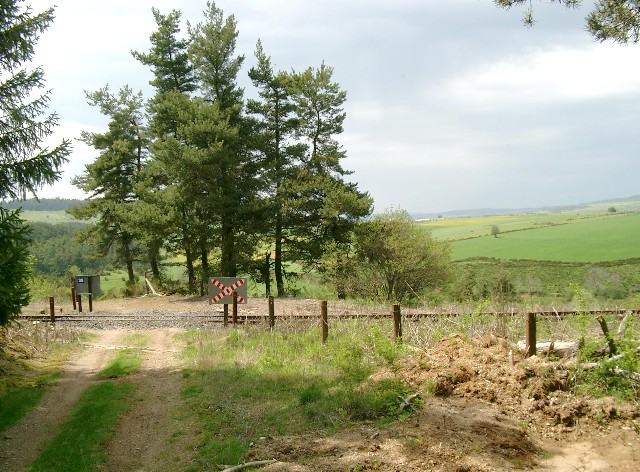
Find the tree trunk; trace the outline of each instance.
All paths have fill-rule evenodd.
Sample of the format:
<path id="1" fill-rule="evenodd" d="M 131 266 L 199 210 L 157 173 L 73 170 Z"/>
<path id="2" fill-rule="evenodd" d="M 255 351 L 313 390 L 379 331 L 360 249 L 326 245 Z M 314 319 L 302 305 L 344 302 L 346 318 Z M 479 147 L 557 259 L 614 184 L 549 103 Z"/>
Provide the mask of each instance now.
<path id="1" fill-rule="evenodd" d="M 210 274 L 210 271 L 208 261 L 208 250 L 206 246 L 206 239 L 200 239 L 200 253 L 202 273 L 200 283 L 200 295 L 203 296 L 205 295 L 205 287 L 208 282 L 208 278 Z"/>
<path id="2" fill-rule="evenodd" d="M 150 256 L 149 254 L 152 276 L 155 280 L 160 281 L 159 258 L 160 260 L 159 252 L 159 248 L 154 245 L 150 250 Z"/>
<path id="3" fill-rule="evenodd" d="M 552 354 L 557 357 L 573 357 L 579 348 L 579 342 L 570 342 L 554 341 L 552 342 L 544 342 L 536 343 L 536 353 L 548 356 Z M 524 351 L 526 348 L 526 341 L 518 341 L 517 345 L 517 349 Z"/>
<path id="4" fill-rule="evenodd" d="M 128 285 L 131 286 L 135 284 L 135 277 L 133 267 L 133 260 L 129 243 L 126 238 L 123 238 L 123 243 L 122 241 L 124 257 L 128 275 Z"/>
<path id="5" fill-rule="evenodd" d="M 235 277 L 237 274 L 237 270 L 235 262 L 235 256 L 234 252 L 235 248 L 235 235 L 233 226 L 227 222 L 223 222 L 221 232 L 221 266 L 222 276 L 229 277 Z"/>
<path id="6" fill-rule="evenodd" d="M 188 279 L 188 287 L 190 292 L 193 293 L 195 292 L 196 288 L 195 271 L 193 263 L 193 259 L 191 251 L 189 247 L 185 247 L 186 262 L 186 266 Z"/>
<path id="7" fill-rule="evenodd" d="M 274 269 L 277 293 L 278 297 L 283 297 L 285 294 L 282 258 L 282 241 L 283 237 L 282 232 L 283 221 L 281 210 L 278 208 L 275 225 L 275 250 Z"/>
<path id="8" fill-rule="evenodd" d="M 270 268 L 270 261 L 271 253 L 269 252 L 265 254 L 265 264 L 263 270 L 263 277 L 265 284 L 265 296 L 268 298 L 271 294 Z"/>

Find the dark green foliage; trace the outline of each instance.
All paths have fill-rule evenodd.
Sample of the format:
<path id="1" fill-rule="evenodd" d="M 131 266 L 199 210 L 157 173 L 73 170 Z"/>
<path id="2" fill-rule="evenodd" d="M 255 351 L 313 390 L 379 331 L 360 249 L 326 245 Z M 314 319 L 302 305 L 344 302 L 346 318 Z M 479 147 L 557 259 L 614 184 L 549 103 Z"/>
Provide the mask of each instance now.
<path id="1" fill-rule="evenodd" d="M 117 256 L 127 269 L 129 286 L 135 283 L 133 266 L 138 250 L 137 240 L 141 227 L 136 217 L 138 213 L 135 204 L 139 199 L 136 188 L 136 184 L 147 154 L 147 140 L 144 133 L 141 93 L 135 93 L 127 86 L 121 88 L 117 95 L 109 92 L 108 87 L 86 94 L 89 104 L 100 108 L 102 114 L 110 118 L 109 129 L 104 133 L 82 132 L 82 141 L 100 151 L 99 157 L 92 163 L 87 165 L 84 173 L 73 180 L 75 185 L 90 194 L 89 203 L 69 210 L 74 217 L 82 219 L 98 219 L 97 223 L 91 223 L 83 233 L 83 238 L 96 243 L 100 255 L 106 256 L 112 248 Z"/>
<path id="2" fill-rule="evenodd" d="M 53 9 L 34 15 L 30 10 L 22 11 L 17 0 L 1 2 L 0 8 L 0 113 L 0 200 L 25 197 L 27 193 L 34 194 L 41 186 L 55 182 L 59 177 L 59 169 L 66 160 L 70 152 L 70 141 L 66 140 L 58 146 L 52 149 L 41 147 L 44 139 L 52 134 L 58 120 L 55 114 L 44 116 L 49 98 L 49 92 L 45 91 L 38 95 L 40 89 L 44 89 L 44 71 L 39 68 L 30 71 L 22 66 L 32 59 L 34 52 L 33 47 L 40 34 L 45 31 L 53 20 Z"/>
<path id="3" fill-rule="evenodd" d="M 593 9 L 586 18 L 586 30 L 598 41 L 610 40 L 614 42 L 625 44 L 630 43 L 637 43 L 640 38 L 640 2 L 636 0 L 597 0 Z M 517 5 L 526 5 L 526 9 L 523 15 L 523 23 L 527 26 L 531 26 L 536 22 L 531 0 L 493 0 L 497 5 L 504 8 L 511 8 Z M 552 3 L 564 4 L 567 8 L 575 8 L 581 4 L 581 0 L 549 0 Z"/>
<path id="4" fill-rule="evenodd" d="M 29 254 L 29 228 L 19 217 L 19 210 L 9 211 L 0 208 L 0 326 L 7 324 L 10 319 L 20 314 L 21 307 L 28 304 L 30 298 L 29 291 L 29 279 L 32 273 L 33 262 Z"/>
<path id="5" fill-rule="evenodd" d="M 283 295 L 287 264 L 315 270 L 323 254 L 334 245 L 348 246 L 354 223 L 371 213 L 372 199 L 343 178 L 349 173 L 340 166 L 346 154 L 334 137 L 343 131 L 345 93 L 332 79 L 332 69 L 324 65 L 297 73 L 274 72 L 259 43 L 257 52 L 258 66 L 248 71 L 261 99 L 248 101 L 245 110 L 244 90 L 237 84 L 245 56 L 234 53 L 238 34 L 234 15 L 226 16 L 214 2 L 207 2 L 202 23 L 188 24 L 186 40 L 179 37 L 180 12 L 174 10 L 166 16 L 153 8 L 157 29 L 150 37 L 151 47 L 148 52 L 132 52 L 135 58 L 152 69 L 155 94 L 146 104 L 148 124 L 142 119 L 141 98 L 125 86 L 116 97 L 105 88 L 88 95 L 90 103 L 111 119 L 107 133 L 83 133 L 83 140 L 102 153 L 74 183 L 92 195 L 88 205 L 71 211 L 77 218 L 100 218 L 85 234 L 85 240 L 96 239 L 101 255 L 114 249 L 129 271 L 129 280 L 133 280 L 133 260 L 149 264 L 156 279 L 160 278 L 161 255 L 183 254 L 191 292 L 197 289 L 196 278 L 200 283 L 200 292 L 204 294 L 206 281 L 213 274 L 231 276 L 256 273 L 268 284 L 273 263 L 279 295 Z"/>
<path id="6" fill-rule="evenodd" d="M 185 256 L 189 291 L 196 292 L 196 274 L 195 261 L 202 238 L 197 237 L 201 223 L 193 204 L 188 168 L 185 164 L 185 151 L 187 146 L 178 129 L 184 121 L 180 114 L 188 113 L 191 92 L 197 89 L 194 71 L 188 53 L 189 41 L 177 38 L 180 31 L 180 12 L 175 10 L 166 16 L 153 8 L 157 29 L 150 36 L 151 48 L 148 53 L 132 52 L 133 56 L 151 69 L 154 78 L 150 83 L 157 93 L 146 103 L 149 116 L 148 133 L 151 142 L 149 151 L 152 158 L 142 170 L 138 190 L 141 201 L 138 207 L 142 214 L 140 227 L 144 229 L 141 236 L 147 249 L 148 259 L 155 279 L 160 279 L 159 257 L 162 249 L 172 252 L 182 252 Z"/>
<path id="7" fill-rule="evenodd" d="M 110 266 L 113 261 L 109 256 L 99 258 L 96 246 L 89 241 L 80 242 L 75 235 L 86 229 L 86 224 L 80 223 L 63 223 L 54 225 L 46 223 L 29 223 L 32 229 L 31 236 L 30 252 L 35 257 L 34 270 L 36 275 L 52 275 L 58 277 L 69 275 L 77 275 L 67 273 L 71 267 L 77 267 L 81 273 L 95 274 L 101 272 Z"/>
<path id="8" fill-rule="evenodd" d="M 179 25 L 181 13 L 175 9 L 167 15 L 163 15 L 155 8 L 151 8 L 158 28 L 149 38 L 153 48 L 147 53 L 133 51 L 132 55 L 143 64 L 151 67 L 154 77 L 150 84 L 156 88 L 158 95 L 156 100 L 152 100 L 150 104 L 152 108 L 160 104 L 162 95 L 173 91 L 190 92 L 196 89 L 195 79 L 192 66 L 187 53 L 188 41 L 180 39 L 177 36 L 180 31 Z"/>
<path id="9" fill-rule="evenodd" d="M 333 69 L 323 64 L 317 69 L 309 68 L 302 73 L 274 72 L 270 59 L 263 51 L 262 45 L 259 41 L 256 48 L 257 65 L 248 74 L 259 91 L 260 100 L 249 100 L 247 107 L 253 118 L 255 147 L 259 153 L 266 185 L 264 192 L 267 197 L 263 202 L 266 243 L 271 245 L 274 251 L 273 264 L 278 296 L 284 295 L 284 281 L 287 264 L 298 263 L 315 268 L 322 257 L 334 244 L 348 244 L 351 231 L 358 220 L 370 214 L 372 202 L 367 194 L 358 191 L 357 185 L 346 183 L 343 178 L 350 173 L 341 168 L 341 160 L 347 156 L 335 138 L 343 131 L 345 93 L 332 79 Z"/>
<path id="10" fill-rule="evenodd" d="M 601 41 L 610 40 L 624 44 L 631 43 L 636 44 L 640 38 L 640 2 L 637 0 L 598 0 L 594 9 L 587 17 L 587 29 L 595 39 Z"/>
<path id="11" fill-rule="evenodd" d="M 52 150 L 43 146 L 43 141 L 52 134 L 57 122 L 57 115 L 45 115 L 50 92 L 40 92 L 44 87 L 44 72 L 39 68 L 29 71 L 23 65 L 32 59 L 34 52 L 33 46 L 41 33 L 45 31 L 53 19 L 53 9 L 34 15 L 31 10 L 21 11 L 18 1 L 5 1 L 0 4 L 0 201 L 25 197 L 28 193 L 34 195 L 41 186 L 55 182 L 59 177 L 59 170 L 70 152 L 70 142 L 66 140 Z M 32 264 L 28 251 L 28 230 L 20 219 L 18 211 L 6 211 L 0 206 L 0 326 L 5 324 L 29 301 L 28 284 Z"/>

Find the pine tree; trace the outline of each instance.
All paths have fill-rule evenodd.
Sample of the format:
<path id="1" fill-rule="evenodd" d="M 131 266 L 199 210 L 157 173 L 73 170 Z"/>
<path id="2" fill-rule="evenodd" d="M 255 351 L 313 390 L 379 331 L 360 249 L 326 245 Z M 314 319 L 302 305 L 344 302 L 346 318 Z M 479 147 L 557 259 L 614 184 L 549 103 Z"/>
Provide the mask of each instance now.
<path id="1" fill-rule="evenodd" d="M 38 93 L 44 86 L 44 73 L 41 68 L 27 69 L 24 65 L 32 60 L 34 53 L 34 45 L 53 20 L 53 8 L 35 15 L 30 8 L 22 11 L 17 0 L 0 2 L 0 201 L 26 197 L 28 193 L 35 195 L 39 188 L 58 180 L 62 164 L 66 162 L 71 150 L 70 141 L 66 140 L 52 149 L 43 146 L 43 141 L 52 134 L 59 118 L 54 114 L 47 115 L 48 91 Z M 0 325 L 4 325 L 13 317 L 19 314 L 20 310 L 29 300 L 28 285 L 31 264 L 27 250 L 28 232 L 19 216 L 19 211 L 6 211 L 0 207 Z"/>
<path id="2" fill-rule="evenodd" d="M 139 189 L 141 201 L 140 214 L 145 216 L 142 226 L 148 230 L 144 236 L 146 246 L 150 248 L 150 261 L 154 277 L 158 278 L 160 273 L 157 261 L 162 247 L 185 255 L 189 289 L 195 291 L 195 273 L 194 264 L 195 246 L 193 209 L 181 191 L 181 172 L 184 162 L 185 141 L 178 133 L 179 116 L 188 106 L 190 93 L 196 90 L 197 86 L 191 62 L 188 56 L 189 40 L 179 38 L 181 13 L 175 9 L 165 16 L 154 8 L 153 13 L 157 28 L 150 36 L 151 48 L 147 53 L 132 51 L 133 57 L 151 68 L 154 78 L 150 83 L 157 93 L 147 102 L 147 111 L 150 118 L 148 134 L 152 142 L 150 146 L 151 158 L 143 172 Z"/>
<path id="3" fill-rule="evenodd" d="M 264 213 L 269 224 L 270 246 L 274 248 L 274 273 L 279 297 L 285 294 L 284 282 L 287 263 L 302 263 L 308 267 L 319 267 L 325 251 L 339 252 L 348 245 L 352 228 L 358 220 L 370 213 L 372 202 L 368 195 L 357 190 L 357 185 L 345 182 L 344 177 L 350 173 L 342 168 L 341 161 L 347 156 L 335 137 L 342 132 L 345 115 L 342 107 L 347 95 L 332 79 L 333 70 L 323 64 L 319 69 L 310 68 L 301 73 L 274 72 L 270 60 L 259 41 L 256 48 L 257 65 L 248 73 L 258 90 L 260 100 L 248 100 L 247 108 L 256 122 L 257 137 L 255 144 L 262 160 L 263 178 L 268 184 L 266 191 L 268 198 Z"/>
<path id="4" fill-rule="evenodd" d="M 640 39 L 640 0 L 596 0 L 591 11 L 587 16 L 585 28 L 594 39 L 600 41 L 611 41 L 623 44 L 637 44 Z M 535 22 L 535 17 L 531 0 L 493 0 L 498 6 L 509 9 L 518 5 L 526 5 L 522 20 L 525 25 L 531 27 Z M 578 8 L 581 4 L 581 0 L 550 0 L 550 3 L 564 4 L 568 8 Z"/>
<path id="5" fill-rule="evenodd" d="M 332 250 L 349 243 L 351 232 L 357 222 L 372 212 L 372 199 L 367 193 L 358 191 L 357 184 L 344 180 L 351 173 L 342 167 L 342 160 L 347 156 L 336 138 L 343 130 L 343 125 L 346 115 L 342 107 L 346 99 L 346 94 L 337 83 L 332 81 L 333 69 L 323 64 L 318 69 L 310 68 L 294 76 L 292 88 L 299 123 L 298 132 L 299 138 L 305 147 L 305 154 L 288 191 L 292 197 L 288 208 L 289 230 L 288 239 L 290 257 L 311 267 L 317 267 L 329 246 Z"/>
<path id="6" fill-rule="evenodd" d="M 135 283 L 133 263 L 136 258 L 137 241 L 140 229 L 136 219 L 136 204 L 139 200 L 136 184 L 146 159 L 147 151 L 147 142 L 144 131 L 141 93 L 135 93 L 127 86 L 123 86 L 117 95 L 112 94 L 107 87 L 91 93 L 86 93 L 89 104 L 100 108 L 101 113 L 111 119 L 106 133 L 95 133 L 83 132 L 80 139 L 101 152 L 95 161 L 87 165 L 83 174 L 74 178 L 72 182 L 90 195 L 88 205 L 73 208 L 69 211 L 74 217 L 86 219 L 98 218 L 98 222 L 91 225 L 85 234 L 98 242 L 103 255 L 113 248 L 127 269 L 129 286 Z"/>
<path id="7" fill-rule="evenodd" d="M 297 174 L 296 167 L 300 164 L 304 149 L 296 138 L 299 122 L 290 88 L 292 79 L 291 74 L 282 71 L 274 73 L 270 58 L 265 54 L 261 42 L 258 41 L 255 54 L 258 65 L 250 69 L 249 76 L 258 90 L 260 100 L 248 100 L 247 109 L 255 119 L 254 146 L 261 156 L 261 165 L 268 198 L 264 202 L 264 230 L 268 237 L 266 242 L 274 251 L 274 272 L 278 296 L 285 295 L 284 278 L 284 264 L 286 259 L 283 254 L 285 243 L 286 222 L 288 202 L 293 196 L 286 190 L 291 187 L 290 182 Z M 265 282 L 269 287 L 271 253 L 268 249 L 265 259 L 264 276 Z"/>
<path id="8" fill-rule="evenodd" d="M 208 2 L 204 22 L 189 28 L 190 42 L 189 50 L 199 87 L 199 95 L 193 99 L 189 117 L 184 123 L 182 134 L 188 144 L 187 158 L 191 165 L 193 178 L 188 181 L 197 211 L 197 216 L 203 225 L 199 233 L 202 266 L 205 277 L 209 275 L 207 256 L 212 244 L 220 248 L 220 273 L 226 276 L 236 276 L 239 267 L 245 263 L 247 251 L 253 251 L 251 240 L 255 237 L 249 229 L 254 217 L 255 202 L 258 185 L 256 163 L 247 145 L 250 128 L 243 114 L 243 89 L 238 86 L 236 80 L 245 56 L 235 56 L 235 47 L 238 34 L 234 16 L 225 17 L 223 11 L 212 2 Z"/>

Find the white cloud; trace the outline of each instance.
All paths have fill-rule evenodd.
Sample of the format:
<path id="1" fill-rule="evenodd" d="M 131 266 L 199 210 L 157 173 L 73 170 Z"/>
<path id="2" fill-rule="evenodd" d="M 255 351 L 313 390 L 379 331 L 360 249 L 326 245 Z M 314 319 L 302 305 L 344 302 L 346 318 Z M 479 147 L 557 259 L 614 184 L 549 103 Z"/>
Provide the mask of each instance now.
<path id="1" fill-rule="evenodd" d="M 507 106 L 531 103 L 541 103 L 553 101 L 586 100 L 640 91 L 640 49 L 610 44 L 594 44 L 591 48 L 582 50 L 562 48 L 533 52 L 516 57 L 510 57 L 500 61 L 482 65 L 467 72 L 444 87 L 459 101 L 472 106 Z"/>

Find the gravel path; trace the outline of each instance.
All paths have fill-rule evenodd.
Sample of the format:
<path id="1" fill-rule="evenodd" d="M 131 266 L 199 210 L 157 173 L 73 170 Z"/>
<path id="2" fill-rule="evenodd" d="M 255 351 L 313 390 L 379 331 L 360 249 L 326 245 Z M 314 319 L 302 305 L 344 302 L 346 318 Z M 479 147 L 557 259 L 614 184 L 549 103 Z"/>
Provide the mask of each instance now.
<path id="1" fill-rule="evenodd" d="M 154 310 L 131 313 L 124 315 L 120 313 L 107 311 L 97 311 L 87 315 L 90 320 L 75 321 L 65 320 L 57 320 L 58 324 L 93 330 L 126 329 L 136 330 L 170 328 L 190 329 L 195 328 L 217 328 L 222 326 L 221 322 L 212 320 L 222 320 L 222 315 L 213 317 L 211 313 L 190 313 L 162 312 Z"/>

